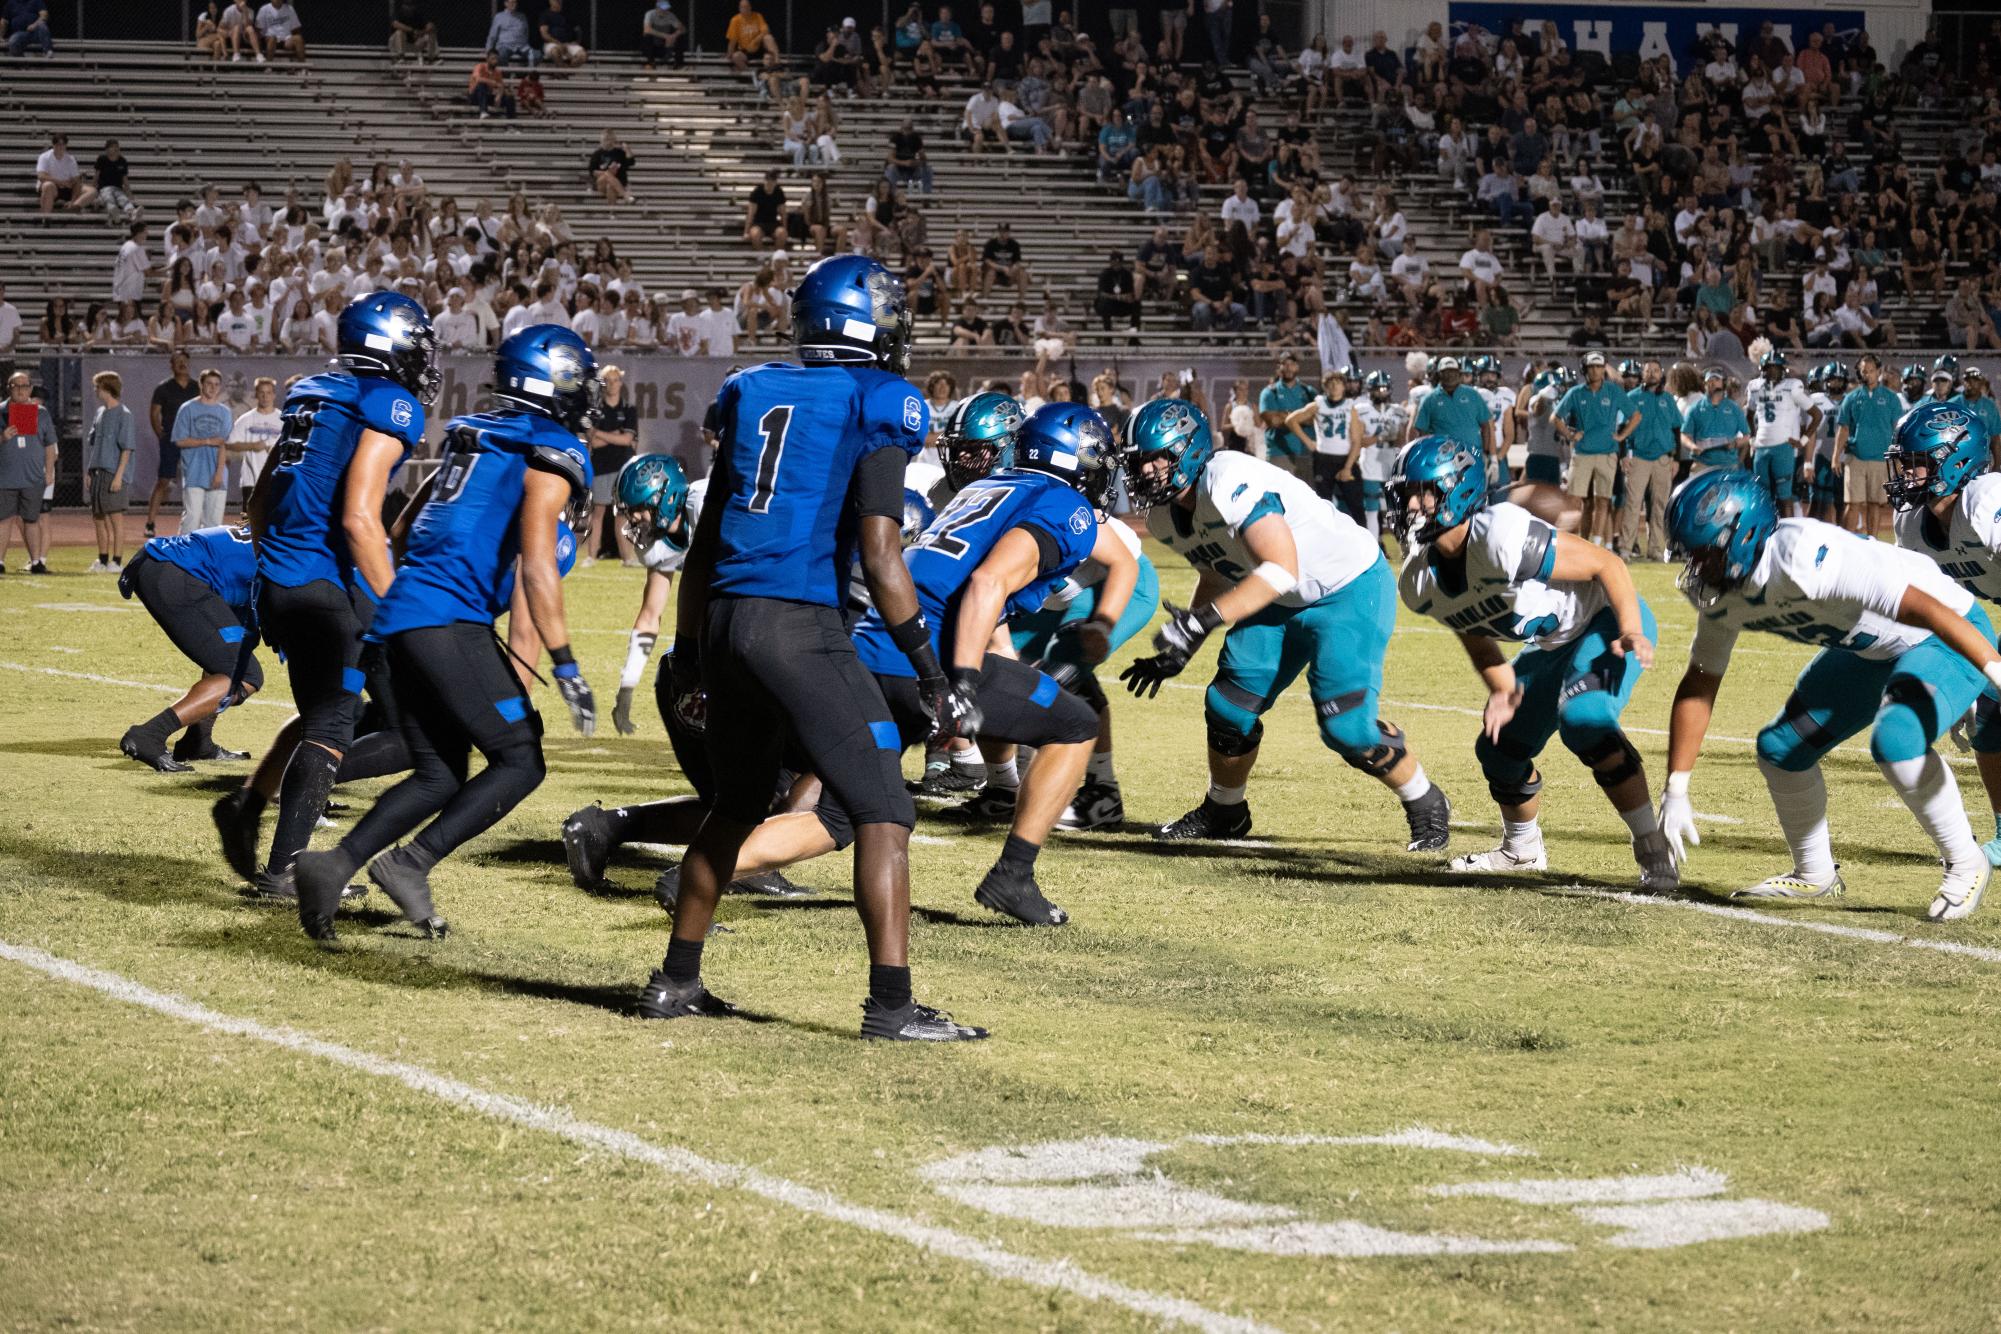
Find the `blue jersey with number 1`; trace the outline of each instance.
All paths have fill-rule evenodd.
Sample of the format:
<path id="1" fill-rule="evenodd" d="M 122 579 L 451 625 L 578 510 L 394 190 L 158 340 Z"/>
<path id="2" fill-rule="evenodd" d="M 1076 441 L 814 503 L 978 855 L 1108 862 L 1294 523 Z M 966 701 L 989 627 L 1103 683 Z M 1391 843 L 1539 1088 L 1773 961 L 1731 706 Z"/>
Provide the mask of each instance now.
<path id="1" fill-rule="evenodd" d="M 733 375 L 722 388 L 715 407 L 720 442 L 716 476 L 728 480 L 726 495 L 710 487 L 707 504 L 723 506 L 711 586 L 714 593 L 775 599 L 842 607 L 856 530 L 850 492 L 860 459 L 879 448 L 896 448 L 913 457 L 922 447 L 930 415 L 922 395 L 903 378 L 872 367 L 768 363 Z"/>
<path id="2" fill-rule="evenodd" d="M 1020 527 L 1035 534 L 1044 554 L 1036 577 L 1009 597 L 1001 619 L 1037 609 L 1091 553 L 1096 540 L 1098 522 L 1090 505 L 1078 491 L 1054 475 L 1024 470 L 1005 470 L 967 486 L 906 551 L 905 559 L 940 662 L 951 664 L 960 597 L 970 577 L 1006 533 Z M 881 614 L 872 609 L 855 628 L 855 643 L 865 667 L 879 675 L 908 677 L 915 674 L 905 654 L 894 647 Z"/>

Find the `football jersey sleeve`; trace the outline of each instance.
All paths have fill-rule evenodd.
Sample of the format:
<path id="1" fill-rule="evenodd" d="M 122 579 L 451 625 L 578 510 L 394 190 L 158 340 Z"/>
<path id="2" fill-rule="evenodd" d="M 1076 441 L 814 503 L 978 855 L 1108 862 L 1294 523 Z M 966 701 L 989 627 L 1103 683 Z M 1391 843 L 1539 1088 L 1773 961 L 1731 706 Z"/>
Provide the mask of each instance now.
<path id="1" fill-rule="evenodd" d="M 358 402 L 358 413 L 365 428 L 390 436 L 413 448 L 422 442 L 426 424 L 424 410 L 414 397 L 401 387 L 388 380 L 370 377 L 361 381 L 362 389 Z"/>
<path id="2" fill-rule="evenodd" d="M 918 454 L 929 431 L 930 416 L 928 404 L 915 387 L 899 377 L 882 372 L 866 377 L 860 422 L 865 449 L 898 446 L 911 456 Z"/>
<path id="3" fill-rule="evenodd" d="M 1530 581 L 1547 582 L 1552 574 L 1556 552 L 1556 529 L 1519 506 L 1501 503 L 1480 511 L 1471 521 L 1468 537 L 1482 564 L 1513 584 Z"/>
<path id="4" fill-rule="evenodd" d="M 1219 476 L 1221 471 L 1213 467 L 1205 470 L 1205 480 L 1214 486 L 1212 500 L 1218 515 L 1232 537 L 1241 540 L 1245 531 L 1260 519 L 1271 514 L 1284 515 L 1284 503 L 1277 489 L 1261 486 L 1254 480 L 1235 479 Z"/>
<path id="5" fill-rule="evenodd" d="M 1810 600 L 1826 604 L 1844 604 L 1895 621 L 1905 593 L 1912 583 L 1910 569 L 1899 560 L 1878 558 L 1877 544 L 1847 534 L 1784 532 L 1775 537 L 1775 567 Z"/>
<path id="6" fill-rule="evenodd" d="M 1987 473 L 1973 479 L 1962 494 L 1961 511 L 1967 525 L 1989 551 L 2001 552 L 2001 474 Z"/>
<path id="7" fill-rule="evenodd" d="M 539 432 L 531 442 L 528 457 L 528 464 L 532 468 L 557 474 L 568 482 L 574 494 L 587 493 L 592 479 L 592 471 L 587 451 L 581 442 L 565 431 Z"/>

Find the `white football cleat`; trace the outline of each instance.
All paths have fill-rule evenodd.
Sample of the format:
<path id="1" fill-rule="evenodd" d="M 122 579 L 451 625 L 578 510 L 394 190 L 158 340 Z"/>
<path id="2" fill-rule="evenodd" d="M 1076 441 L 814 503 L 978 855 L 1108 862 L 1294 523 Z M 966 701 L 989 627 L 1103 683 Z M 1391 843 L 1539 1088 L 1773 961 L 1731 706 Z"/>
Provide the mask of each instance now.
<path id="1" fill-rule="evenodd" d="M 1978 908 L 1993 873 L 1993 866 L 1983 857 L 1959 869 L 1948 866 L 1937 895 L 1927 911 L 1927 920 L 1934 922 L 1957 921 L 1967 917 Z"/>
<path id="2" fill-rule="evenodd" d="M 1509 873 L 1547 870 L 1546 848 L 1539 842 L 1530 856 L 1519 856 L 1510 852 L 1503 846 L 1483 852 L 1461 854 L 1450 859 L 1449 869 L 1456 872 L 1488 872 Z"/>
<path id="3" fill-rule="evenodd" d="M 1059 829 L 1088 830 L 1121 825 L 1125 819 L 1121 791 L 1116 782 L 1101 783 L 1086 779 L 1058 821 Z"/>
<path id="4" fill-rule="evenodd" d="M 1658 829 L 1649 834 L 1638 837 L 1633 842 L 1633 851 L 1640 870 L 1640 889 L 1646 893 L 1669 894 L 1676 892 L 1680 886 L 1678 870 L 1664 833 Z"/>
<path id="5" fill-rule="evenodd" d="M 1845 893 L 1845 885 L 1838 870 L 1824 883 L 1815 882 L 1795 872 L 1789 872 L 1768 878 L 1752 886 L 1732 892 L 1731 898 L 1793 899 L 1808 900 L 1834 897 Z"/>

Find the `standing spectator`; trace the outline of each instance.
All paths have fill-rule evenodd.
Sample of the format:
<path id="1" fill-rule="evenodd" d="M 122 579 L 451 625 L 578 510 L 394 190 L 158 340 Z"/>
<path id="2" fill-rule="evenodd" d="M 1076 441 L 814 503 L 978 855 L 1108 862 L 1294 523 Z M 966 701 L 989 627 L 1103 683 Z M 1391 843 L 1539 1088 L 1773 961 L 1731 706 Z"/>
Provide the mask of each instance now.
<path id="1" fill-rule="evenodd" d="M 239 508 L 247 514 L 249 498 L 260 477 L 270 450 L 283 429 L 283 419 L 276 402 L 277 384 L 271 376 L 259 376 L 253 383 L 254 404 L 237 417 L 227 439 L 227 455 L 238 464 L 237 489 Z"/>
<path id="2" fill-rule="evenodd" d="M 88 570 L 94 573 L 116 571 L 123 566 L 122 517 L 128 503 L 128 484 L 136 434 L 131 411 L 122 405 L 122 379 L 116 372 L 104 371 L 93 375 L 93 386 L 100 405 L 86 433 L 83 454 L 87 496 L 97 541 L 97 560 Z"/>
<path id="3" fill-rule="evenodd" d="M 501 55 L 498 50 L 489 48 L 474 66 L 467 83 L 467 98 L 482 120 L 488 119 L 494 106 L 498 104 L 506 118 L 513 119 L 516 113 L 516 99 L 508 87 L 506 78 L 500 67 Z"/>
<path id="4" fill-rule="evenodd" d="M 621 203 L 633 202 L 628 188 L 629 172 L 635 160 L 632 154 L 623 146 L 614 130 L 608 127 L 602 133 L 600 147 L 589 156 L 588 167 L 592 180 L 593 190 L 608 202 Z"/>
<path id="5" fill-rule="evenodd" d="M 222 377 L 218 370 L 205 368 L 198 380 L 198 396 L 184 403 L 176 415 L 173 432 L 180 451 L 183 512 L 179 532 L 190 533 L 222 523 L 226 501 L 224 449 L 234 424 L 229 408 L 221 400 Z"/>
<path id="6" fill-rule="evenodd" d="M 1232 0 L 1202 0 L 1206 29 L 1213 61 L 1219 65 L 1229 65 L 1231 58 L 1232 20 Z"/>
<path id="7" fill-rule="evenodd" d="M 389 39 L 389 50 L 392 58 L 400 58 L 407 54 L 415 54 L 420 60 L 433 61 L 440 56 L 436 22 L 430 17 L 428 0 L 394 0 L 391 10 L 391 31 Z"/>
<path id="8" fill-rule="evenodd" d="M 4 425 L 0 430 L 0 574 L 4 574 L 9 537 L 6 526 L 7 519 L 16 519 L 29 557 L 29 574 L 46 574 L 45 556 L 48 536 L 40 521 L 45 491 L 57 468 L 57 436 L 52 412 L 33 399 L 29 375 L 17 371 L 8 377 Z"/>
<path id="9" fill-rule="evenodd" d="M 680 297 L 682 308 L 667 318 L 662 337 L 663 344 L 684 356 L 704 355 L 702 317 L 698 294 L 694 288 L 685 288 Z"/>
<path id="10" fill-rule="evenodd" d="M 747 72 L 751 58 L 777 54 L 776 44 L 770 33 L 769 25 L 761 14 L 753 7 L 752 0 L 738 0 L 737 11 L 726 27 L 725 42 L 732 68 L 739 72 Z"/>
<path id="11" fill-rule="evenodd" d="M 48 11 L 44 0 L 7 0 L 4 10 L 0 10 L 0 35 L 6 36 L 8 55 L 18 58 L 31 48 L 46 56 L 53 53 Z"/>
<path id="12" fill-rule="evenodd" d="M 66 135 L 57 132 L 51 136 L 51 147 L 40 154 L 37 161 L 36 174 L 40 213 L 49 214 L 59 202 L 69 211 L 78 210 L 92 201 L 96 192 L 94 187 L 82 181 L 82 165 L 68 152 Z"/>
<path id="13" fill-rule="evenodd" d="M 302 61 L 305 57 L 301 22 L 296 9 L 289 1 L 278 3 L 274 0 L 266 0 L 257 13 L 257 28 L 266 51 L 275 54 L 282 51 L 296 61 Z"/>
<path id="14" fill-rule="evenodd" d="M 686 26 L 673 10 L 672 0 L 655 0 L 654 6 L 648 10 L 642 20 L 641 37 L 645 68 L 652 71 L 663 60 L 670 62 L 674 68 L 682 68 L 685 62 Z"/>
<path id="15" fill-rule="evenodd" d="M 721 287 L 712 287 L 707 292 L 708 307 L 700 313 L 699 322 L 704 354 L 713 357 L 730 358 L 736 355 L 736 341 L 741 331 L 735 312 L 727 305 L 727 293 Z"/>
<path id="16" fill-rule="evenodd" d="M 981 261 L 981 297 L 986 298 L 997 279 L 1017 293 L 1025 291 L 1031 280 L 1022 257 L 1021 244 L 1011 235 L 1011 225 L 1005 221 L 997 225 L 996 233 L 983 247 Z"/>
<path id="17" fill-rule="evenodd" d="M 1124 321 L 1134 330 L 1140 329 L 1141 312 L 1136 275 L 1120 251 L 1112 251 L 1108 258 L 1107 266 L 1099 272 L 1096 285 L 1095 312 L 1101 320 L 1102 328 L 1109 331 L 1115 318 Z"/>
<path id="18" fill-rule="evenodd" d="M 502 0 L 502 8 L 495 13 L 491 21 L 484 45 L 488 51 L 495 54 L 502 63 L 522 62 L 532 66 L 540 60 L 540 50 L 534 42 L 527 16 L 521 12 L 520 0 Z"/>
<path id="19" fill-rule="evenodd" d="M 926 155 L 923 136 L 916 128 L 913 120 L 906 117 L 890 137 L 890 149 L 884 175 L 893 185 L 907 188 L 914 183 L 925 195 L 932 193 L 934 186 L 934 173 Z"/>
<path id="20" fill-rule="evenodd" d="M 156 535 L 159 510 L 180 470 L 180 452 L 176 441 L 175 426 L 180 408 L 199 394 L 199 388 L 189 377 L 189 361 L 185 352 L 175 351 L 170 358 L 170 376 L 154 389 L 149 410 L 150 425 L 158 443 L 156 478 L 149 500 L 146 534 L 149 538 Z"/>
<path id="21" fill-rule="evenodd" d="M 592 420 L 588 436 L 593 476 L 591 495 L 593 509 L 592 532 L 599 535 L 593 546 L 593 552 L 605 552 L 607 530 L 614 535 L 615 548 L 625 566 L 636 565 L 636 553 L 623 525 L 606 521 L 614 499 L 619 470 L 634 457 L 637 437 L 637 410 L 624 393 L 624 372 L 617 365 L 603 365 L 599 372 L 603 390 L 602 400 Z M 585 563 L 592 563 L 594 556 L 587 553 Z"/>
<path id="22" fill-rule="evenodd" d="M 544 59 L 555 65 L 573 67 L 585 63 L 588 53 L 580 41 L 577 26 L 563 10 L 563 0 L 547 0 L 548 8 L 541 16 L 539 31 Z"/>
<path id="23" fill-rule="evenodd" d="M 148 228 L 144 222 L 133 222 L 128 231 L 128 238 L 121 246 L 114 265 L 111 294 L 114 301 L 139 301 L 143 299 L 148 279 L 157 272 L 157 267 L 152 264 L 147 252 Z"/>
<path id="24" fill-rule="evenodd" d="M 1313 401 L 1313 390 L 1298 378 L 1299 364 L 1294 354 L 1286 353 L 1279 358 L 1273 380 L 1260 392 L 1257 405 L 1259 419 L 1264 428 L 1265 455 L 1268 461 L 1287 470 L 1311 486 L 1314 480 L 1314 455 L 1306 441 L 1294 430 L 1290 418 Z"/>
<path id="25" fill-rule="evenodd" d="M 231 63 L 240 62 L 243 51 L 247 47 L 258 63 L 267 63 L 263 43 L 258 33 L 255 12 L 250 0 L 231 0 L 219 19 L 219 30 L 223 46 L 229 50 Z"/>

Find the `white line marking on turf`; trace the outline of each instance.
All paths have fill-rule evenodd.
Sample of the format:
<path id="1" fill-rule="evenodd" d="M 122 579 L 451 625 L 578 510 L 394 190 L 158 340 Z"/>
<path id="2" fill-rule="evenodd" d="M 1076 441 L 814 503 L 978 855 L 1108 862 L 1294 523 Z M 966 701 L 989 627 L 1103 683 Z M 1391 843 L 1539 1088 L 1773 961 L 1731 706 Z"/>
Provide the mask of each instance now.
<path id="1" fill-rule="evenodd" d="M 129 612 L 136 609 L 123 603 L 104 604 L 73 602 L 64 603 L 43 603 L 35 604 L 36 609 L 52 611 L 90 613 L 118 613 Z"/>
<path id="2" fill-rule="evenodd" d="M 1685 1167 L 1670 1175 L 1581 1179 L 1526 1179 L 1462 1183 L 1433 1186 L 1430 1193 L 1440 1196 L 1473 1196 L 1503 1199 L 1521 1203 L 1551 1205 L 1597 1203 L 1607 1204 L 1670 1199 L 1690 1199 L 1720 1194 L 1727 1188 L 1727 1176 L 1709 1168 Z"/>
<path id="3" fill-rule="evenodd" d="M 97 674 L 0 661 L 0 668 L 21 672 L 176 695 L 185 694 L 185 687 L 121 679 Z M 294 710 L 291 702 L 254 697 L 244 702 L 253 705 Z"/>
<path id="4" fill-rule="evenodd" d="M 1989 963 L 2001 964 L 2001 950 L 1954 941 L 1905 936 L 1891 931 L 1771 915 L 1742 908 L 1682 899 L 1669 899 L 1626 891 L 1610 891 L 1578 885 L 1564 887 L 1568 893 L 1640 906 L 1677 908 L 1762 925 L 1804 930 L 1835 936 L 1967 956 Z"/>
<path id="5" fill-rule="evenodd" d="M 1661 1249 L 1703 1242 L 1781 1233 L 1809 1232 L 1827 1229 L 1832 1221 L 1821 1211 L 1760 1199 L 1686 1200 L 1665 1203 L 1576 1208 L 1576 1215 L 1588 1222 L 1625 1229 L 1604 1240 L 1608 1245 L 1625 1248 Z"/>
<path id="6" fill-rule="evenodd" d="M 1228 1315 L 1183 1299 L 1131 1287 L 1081 1270 L 1069 1260 L 1045 1260 L 1014 1253 L 964 1233 L 845 1200 L 825 1191 L 741 1165 L 705 1158 L 679 1146 L 658 1146 L 626 1131 L 582 1120 L 561 1109 L 477 1088 L 412 1064 L 391 1060 L 291 1030 L 221 1013 L 186 998 L 155 991 L 125 977 L 54 956 L 36 948 L 0 941 L 0 957 L 45 975 L 222 1035 L 247 1038 L 396 1082 L 459 1108 L 652 1166 L 668 1174 L 720 1188 L 738 1189 L 803 1213 L 886 1236 L 987 1271 L 999 1277 L 1119 1306 L 1166 1322 L 1221 1334 L 1276 1334 L 1270 1327 L 1247 1318 Z"/>
<path id="7" fill-rule="evenodd" d="M 1727 825 L 1743 825 L 1746 821 L 1737 817 L 1721 814 L 1695 812 L 1694 817 L 1705 822 Z M 1896 805 L 1898 809 L 1903 809 L 1903 804 L 1899 801 Z"/>

